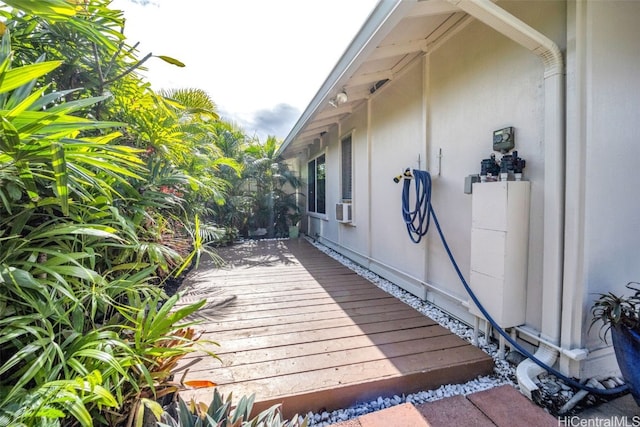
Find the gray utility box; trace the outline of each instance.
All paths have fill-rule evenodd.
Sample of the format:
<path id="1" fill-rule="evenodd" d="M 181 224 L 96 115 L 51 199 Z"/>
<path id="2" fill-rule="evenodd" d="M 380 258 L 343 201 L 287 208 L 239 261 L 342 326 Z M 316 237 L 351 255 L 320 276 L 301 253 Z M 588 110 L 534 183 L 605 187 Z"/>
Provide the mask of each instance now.
<path id="1" fill-rule="evenodd" d="M 488 313 L 503 328 L 521 325 L 525 322 L 528 257 L 530 191 L 530 183 L 526 181 L 498 181 L 498 182 L 473 183 L 472 204 L 471 256 L 471 267 L 470 286 Z M 483 317 L 476 305 L 470 300 L 469 311 L 479 317 Z"/>

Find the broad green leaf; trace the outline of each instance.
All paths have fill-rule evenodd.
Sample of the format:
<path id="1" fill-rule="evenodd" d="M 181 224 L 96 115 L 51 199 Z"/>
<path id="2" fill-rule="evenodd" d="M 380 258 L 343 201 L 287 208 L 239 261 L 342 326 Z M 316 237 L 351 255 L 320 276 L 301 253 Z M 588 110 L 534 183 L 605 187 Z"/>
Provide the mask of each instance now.
<path id="1" fill-rule="evenodd" d="M 6 210 L 9 214 L 10 215 L 14 214 L 13 213 L 11 206 L 13 205 L 13 202 L 10 203 L 2 189 L 0 187 L 0 200 L 2 204 Z"/>
<path id="2" fill-rule="evenodd" d="M 27 319 L 27 323 L 18 323 L 26 316 L 12 316 L 2 320 L 3 324 L 9 324 L 8 326 L 2 329 L 2 335 L 0 335 L 0 344 L 3 344 L 24 335 L 30 335 L 29 340 L 34 339 L 39 339 L 46 335 L 47 332 L 42 328 L 34 326 L 38 320 L 34 318 L 35 316 L 31 316 Z"/>
<path id="3" fill-rule="evenodd" d="M 19 177 L 21 178 L 29 196 L 30 200 L 34 202 L 39 201 L 40 197 L 36 186 L 33 174 L 28 162 L 20 162 L 16 165 L 19 167 Z"/>
<path id="4" fill-rule="evenodd" d="M 66 18 L 76 14 L 76 10 L 73 4 L 64 0 L 3 0 L 4 3 L 12 7 L 29 13 L 29 14 L 46 16 L 52 18 Z"/>
<path id="5" fill-rule="evenodd" d="M 14 201 L 18 201 L 22 196 L 22 191 L 19 187 L 19 186 L 12 182 L 10 182 L 6 184 L 6 189 L 8 194 L 11 198 Z"/>
<path id="6" fill-rule="evenodd" d="M 82 357 L 94 359 L 104 363 L 110 366 L 110 367 L 123 375 L 126 375 L 126 372 L 116 359 L 110 354 L 106 352 L 99 350 L 90 348 L 86 348 L 78 351 L 74 353 L 73 357 L 78 358 L 82 358 Z"/>
<path id="7" fill-rule="evenodd" d="M 36 79 L 48 73 L 61 65 L 63 61 L 49 61 L 47 62 L 31 64 L 5 71 L 0 77 L 0 93 L 8 92 L 30 82 L 31 80 Z"/>
<path id="8" fill-rule="evenodd" d="M 7 153 L 14 153 L 20 143 L 20 139 L 17 130 L 13 124 L 6 119 L 4 114 L 0 114 L 0 118 L 2 125 L 2 129 L 3 137 L 0 137 L 0 151 L 3 151 Z"/>
<path id="9" fill-rule="evenodd" d="M 35 79 L 28 83 L 21 86 L 15 89 L 8 98 L 3 108 L 11 109 L 15 108 L 15 106 L 23 102 L 33 91 L 38 81 Z M 40 63 L 45 61 L 46 54 L 43 54 L 35 60 L 35 63 Z"/>
<path id="10" fill-rule="evenodd" d="M 115 172 L 120 175 L 128 176 L 134 178 L 140 179 L 141 177 L 137 174 L 124 167 L 119 166 L 112 161 L 113 160 L 104 159 L 104 154 L 96 153 L 95 152 L 93 156 L 77 154 L 71 154 L 71 152 L 69 157 L 76 161 L 80 161 L 88 165 L 91 165 L 101 169 L 103 171 L 109 170 Z"/>
<path id="11" fill-rule="evenodd" d="M 65 216 L 69 216 L 69 205 L 68 182 L 68 175 L 66 165 L 64 150 L 62 144 L 55 142 L 51 144 L 52 164 L 54 172 L 57 193 L 62 211 Z"/>
<path id="12" fill-rule="evenodd" d="M 70 266 L 57 266 L 56 269 L 57 272 L 65 276 L 69 276 L 88 281 L 91 283 L 98 283 L 102 277 L 101 275 L 94 271 L 84 267 Z"/>
<path id="13" fill-rule="evenodd" d="M 36 415 L 36 417 L 40 417 L 46 419 L 52 419 L 65 418 L 67 414 L 59 409 L 47 406 L 43 406 L 38 408 Z"/>
<path id="14" fill-rule="evenodd" d="M 109 98 L 109 96 L 98 96 L 100 97 L 83 98 L 75 101 L 65 102 L 50 108 L 47 111 L 50 113 L 63 114 L 67 114 L 93 105 L 105 100 Z"/>
<path id="15" fill-rule="evenodd" d="M 19 286 L 36 289 L 40 288 L 40 283 L 34 279 L 32 275 L 29 272 L 12 267 L 11 267 L 0 270 L 0 283 L 11 283 Z"/>
<path id="16" fill-rule="evenodd" d="M 141 398 L 139 403 L 136 415 L 136 427 L 143 427 L 144 423 L 144 418 L 145 408 L 149 409 L 155 417 L 158 422 L 164 412 L 162 406 L 158 402 L 145 398 Z"/>
<path id="17" fill-rule="evenodd" d="M 67 400 L 64 405 L 77 421 L 84 427 L 93 427 L 93 422 L 91 416 L 87 410 L 84 404 L 78 395 L 67 392 L 65 395 L 58 397 L 56 400 L 64 399 L 64 397 L 71 397 Z"/>
<path id="18" fill-rule="evenodd" d="M 165 303 L 152 323 L 149 333 L 149 338 L 157 338 L 171 331 L 171 329 L 177 329 L 177 323 L 186 317 L 192 314 L 204 306 L 206 302 L 204 299 L 195 303 L 188 305 L 170 313 L 169 315 L 166 308 L 171 309 L 176 302 L 170 303 L 171 299 Z"/>
<path id="19" fill-rule="evenodd" d="M 39 238 L 74 235 L 83 235 L 106 238 L 112 238 L 118 240 L 122 240 L 115 233 L 116 230 L 110 227 L 97 227 L 93 228 L 80 225 L 68 225 L 66 226 L 60 226 L 52 229 L 48 229 L 43 232 L 41 232 L 29 237 L 35 238 Z"/>
<path id="20" fill-rule="evenodd" d="M 45 339 L 40 339 L 35 343 L 29 344 L 22 348 L 9 359 L 4 365 L 0 366 L 0 376 L 6 372 L 10 372 L 13 367 L 24 360 L 34 355 L 38 356 L 28 364 L 27 368 L 17 381 L 15 382 L 14 386 L 3 402 L 8 402 L 19 389 L 33 379 L 45 366 L 51 353 L 52 348 L 46 344 L 51 344 Z"/>
<path id="21" fill-rule="evenodd" d="M 41 98 L 47 87 L 43 87 L 35 91 L 25 98 L 14 107 L 10 110 L 6 117 L 10 120 L 22 113 L 24 111 L 25 111 L 34 104 L 37 100 Z"/>
<path id="22" fill-rule="evenodd" d="M 157 55 L 157 57 L 161 59 L 170 64 L 180 67 L 185 67 L 185 64 L 182 62 L 174 58 L 168 56 L 162 55 Z"/>
<path id="23" fill-rule="evenodd" d="M 97 129 L 115 127 L 121 127 L 125 124 L 117 122 L 99 122 L 79 117 L 61 114 L 52 114 L 47 111 L 26 111 L 13 119 L 12 123 L 22 137 L 29 137 L 33 135 L 40 135 L 47 134 L 52 139 L 57 133 L 62 137 L 82 130 Z M 6 111 L 0 111 L 0 116 L 7 115 Z"/>
<path id="24" fill-rule="evenodd" d="M 67 95 L 80 90 L 79 88 L 74 88 L 76 89 L 71 89 L 45 94 L 30 106 L 29 110 L 34 111 L 39 110 L 47 106 L 51 103 Z"/>
<path id="25" fill-rule="evenodd" d="M 2 34 L 2 40 L 0 46 L 0 62 L 4 62 L 11 58 L 11 38 L 9 32 L 5 31 Z M 4 72 L 5 67 L 0 65 L 0 69 Z M 6 30 L 6 25 L 4 26 L 5 30 Z M 7 65 L 8 67 L 8 62 Z"/>

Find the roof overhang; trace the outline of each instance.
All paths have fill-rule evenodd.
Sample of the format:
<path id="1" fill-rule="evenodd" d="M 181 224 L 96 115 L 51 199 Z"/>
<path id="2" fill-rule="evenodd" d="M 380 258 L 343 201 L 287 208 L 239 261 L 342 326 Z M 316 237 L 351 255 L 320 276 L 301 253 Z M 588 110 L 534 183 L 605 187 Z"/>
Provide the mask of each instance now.
<path id="1" fill-rule="evenodd" d="M 324 133 L 352 112 L 386 82 L 393 79 L 417 57 L 423 55 L 434 42 L 455 25 L 465 16 L 456 6 L 444 0 L 380 0 L 287 136 L 278 151 L 278 155 L 285 158 L 295 157 L 302 152 Z M 347 94 L 348 101 L 341 104 L 335 103 L 336 95 L 344 90 Z"/>

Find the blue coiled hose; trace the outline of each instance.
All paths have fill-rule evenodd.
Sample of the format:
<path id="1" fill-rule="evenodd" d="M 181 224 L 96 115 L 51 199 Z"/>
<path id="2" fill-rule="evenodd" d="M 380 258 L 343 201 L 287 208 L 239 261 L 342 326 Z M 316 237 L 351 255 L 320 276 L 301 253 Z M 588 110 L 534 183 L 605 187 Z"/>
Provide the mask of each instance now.
<path id="1" fill-rule="evenodd" d="M 409 194 L 411 179 L 405 176 L 402 197 L 402 211 L 409 235 L 413 242 L 418 243 L 428 232 L 431 216 L 439 234 L 440 238 L 452 264 L 459 278 L 465 289 L 482 314 L 493 327 L 509 344 L 546 371 L 561 379 L 567 383 L 579 389 L 585 390 L 590 393 L 602 395 L 614 395 L 628 390 L 627 384 L 611 389 L 600 389 L 587 386 L 573 379 L 566 376 L 559 371 L 541 361 L 519 344 L 505 331 L 495 321 L 482 305 L 466 281 L 449 247 L 431 203 L 431 178 L 428 171 L 413 170 L 413 178 L 416 195 L 415 206 L 413 210 L 409 210 L 410 199 Z"/>
<path id="2" fill-rule="evenodd" d="M 431 210 L 431 178 L 429 172 L 418 170 L 413 170 L 413 176 L 415 192 L 415 210 L 409 210 L 410 200 L 410 194 L 411 180 L 405 173 L 402 196 L 402 213 L 409 236 L 414 243 L 419 243 L 424 235 L 428 232 L 430 222 Z"/>

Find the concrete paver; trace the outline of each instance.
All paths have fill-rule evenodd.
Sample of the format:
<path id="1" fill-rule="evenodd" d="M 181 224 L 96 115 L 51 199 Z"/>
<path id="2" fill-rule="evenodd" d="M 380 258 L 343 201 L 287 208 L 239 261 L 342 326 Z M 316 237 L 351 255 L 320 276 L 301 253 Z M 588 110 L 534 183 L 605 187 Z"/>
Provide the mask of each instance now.
<path id="1" fill-rule="evenodd" d="M 466 397 L 471 402 L 498 426 L 515 426 L 513 425 L 544 427 L 544 426 L 557 427 L 558 423 L 557 419 L 532 402 L 519 392 L 512 386 L 505 385 L 476 393 L 471 394 Z"/>
<path id="2" fill-rule="evenodd" d="M 432 402 L 416 405 L 416 409 L 427 419 L 431 427 L 446 427 L 455 426 L 476 427 L 492 427 L 496 425 L 473 404 L 473 403 L 463 396 L 455 396 Z"/>
<path id="3" fill-rule="evenodd" d="M 384 410 L 364 415 L 358 418 L 362 427 L 388 427 L 392 426 L 415 427 L 429 427 L 432 425 L 426 421 L 418 410 L 412 405 L 412 404 L 407 403 L 395 406 Z"/>
<path id="4" fill-rule="evenodd" d="M 467 396 L 455 396 L 414 406 L 407 403 L 364 415 L 356 419 L 332 425 L 332 427 L 446 427 L 452 426 L 479 427 L 526 426 L 545 427 L 558 426 L 558 420 L 530 401 L 512 386 L 505 385 L 488 390 L 471 394 Z"/>

